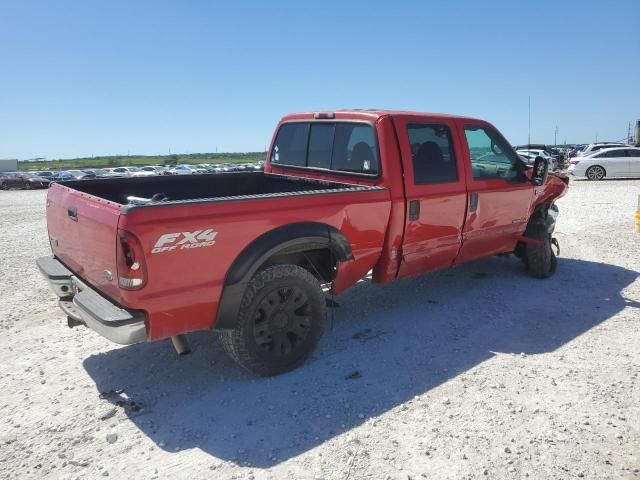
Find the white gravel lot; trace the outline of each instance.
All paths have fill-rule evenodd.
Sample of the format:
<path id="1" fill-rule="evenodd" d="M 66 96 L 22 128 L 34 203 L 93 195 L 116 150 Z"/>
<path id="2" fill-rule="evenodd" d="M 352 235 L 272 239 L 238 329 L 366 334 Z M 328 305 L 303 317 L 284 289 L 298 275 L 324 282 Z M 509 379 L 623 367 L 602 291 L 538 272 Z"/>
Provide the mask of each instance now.
<path id="1" fill-rule="evenodd" d="M 336 300 L 341 307 L 329 310 L 330 328 L 310 362 L 295 372 L 271 379 L 252 378 L 226 357 L 210 332 L 189 335 L 194 353 L 178 358 L 169 342 L 120 347 L 83 328 L 69 329 L 52 292 L 38 273 L 33 260 L 49 253 L 45 222 L 45 191 L 0 192 L 0 352 L 0 479 L 56 478 L 323 479 L 499 479 L 640 478 L 640 235 L 633 231 L 640 180 L 608 180 L 600 182 L 573 181 L 568 196 L 561 200 L 557 234 L 562 249 L 557 273 L 551 280 L 531 280 L 515 258 L 493 258 L 385 286 L 373 286 L 364 281 Z"/>

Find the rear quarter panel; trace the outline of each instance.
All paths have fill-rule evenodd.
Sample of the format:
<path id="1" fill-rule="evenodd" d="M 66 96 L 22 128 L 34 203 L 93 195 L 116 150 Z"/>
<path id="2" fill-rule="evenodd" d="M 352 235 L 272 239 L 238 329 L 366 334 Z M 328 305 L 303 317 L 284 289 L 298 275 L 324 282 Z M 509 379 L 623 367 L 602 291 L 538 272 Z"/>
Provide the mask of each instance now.
<path id="1" fill-rule="evenodd" d="M 293 196 L 282 198 L 268 198 L 135 208 L 121 216 L 119 226 L 140 238 L 144 250 L 148 275 L 147 285 L 140 291 L 121 291 L 122 303 L 127 307 L 145 309 L 149 315 L 149 340 L 155 340 L 190 331 L 213 328 L 226 274 L 236 258 L 257 237 L 275 228 L 292 223 L 313 221 L 330 225 L 341 231 L 350 242 L 354 259 L 340 266 L 341 285 L 346 287 L 360 278 L 375 265 L 381 252 L 390 210 L 389 191 L 382 189 L 372 191 Z M 207 247 L 151 253 L 159 238 L 165 234 L 200 231 L 212 228 L 216 232 L 214 244 Z"/>

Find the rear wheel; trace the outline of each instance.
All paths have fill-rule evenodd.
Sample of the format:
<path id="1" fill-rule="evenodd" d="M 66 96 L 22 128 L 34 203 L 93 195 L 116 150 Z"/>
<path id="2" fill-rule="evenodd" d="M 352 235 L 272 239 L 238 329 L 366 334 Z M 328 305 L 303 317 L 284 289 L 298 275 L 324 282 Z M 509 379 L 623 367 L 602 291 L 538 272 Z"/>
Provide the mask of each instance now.
<path id="1" fill-rule="evenodd" d="M 241 305 L 237 325 L 233 330 L 220 330 L 221 344 L 230 356 L 245 369 L 257 374 L 267 376 L 280 374 L 294 369 L 303 363 L 315 349 L 324 329 L 323 319 L 324 297 L 318 281 L 307 270 L 295 265 L 275 265 L 260 272 L 248 283 Z"/>
<path id="2" fill-rule="evenodd" d="M 594 166 L 589 167 L 586 172 L 586 177 L 590 180 L 600 180 L 604 178 L 606 174 L 604 168 L 598 165 L 594 165 Z"/>

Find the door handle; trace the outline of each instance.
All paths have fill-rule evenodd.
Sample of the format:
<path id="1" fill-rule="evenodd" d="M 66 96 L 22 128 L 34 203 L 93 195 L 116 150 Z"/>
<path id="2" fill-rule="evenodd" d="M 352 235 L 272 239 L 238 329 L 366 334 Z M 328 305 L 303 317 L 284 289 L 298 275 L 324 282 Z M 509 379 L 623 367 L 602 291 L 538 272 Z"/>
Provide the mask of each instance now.
<path id="1" fill-rule="evenodd" d="M 411 200 L 409 204 L 409 220 L 412 221 L 418 220 L 420 216 L 420 201 L 418 200 Z"/>
<path id="2" fill-rule="evenodd" d="M 74 205 L 70 205 L 67 210 L 68 215 L 72 220 L 77 222 L 78 221 L 77 212 L 77 207 Z"/>
<path id="3" fill-rule="evenodd" d="M 469 194 L 469 212 L 474 212 L 477 210 L 478 202 L 478 194 L 477 192 L 473 192 Z"/>

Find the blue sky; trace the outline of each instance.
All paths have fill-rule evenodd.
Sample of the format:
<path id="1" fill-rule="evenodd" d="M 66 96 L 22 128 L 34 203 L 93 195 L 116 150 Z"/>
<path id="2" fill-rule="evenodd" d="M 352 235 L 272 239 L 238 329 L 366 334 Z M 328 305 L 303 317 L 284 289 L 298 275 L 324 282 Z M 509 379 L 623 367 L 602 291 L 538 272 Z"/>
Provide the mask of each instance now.
<path id="1" fill-rule="evenodd" d="M 527 141 L 527 98 L 532 97 L 532 141 L 553 142 L 553 129 L 558 125 L 558 141 L 580 142 L 623 139 L 628 122 L 640 117 L 640 1 L 517 1 L 396 2 L 334 1 L 311 2 L 109 1 L 0 1 L 0 158 L 67 157 L 134 153 L 151 154 L 263 150 L 278 119 L 287 112 L 342 108 L 391 108 L 471 115 L 492 121 L 513 144 Z"/>

